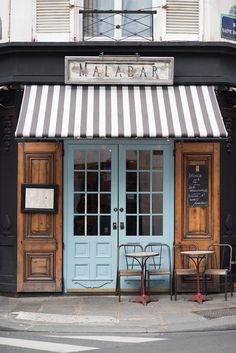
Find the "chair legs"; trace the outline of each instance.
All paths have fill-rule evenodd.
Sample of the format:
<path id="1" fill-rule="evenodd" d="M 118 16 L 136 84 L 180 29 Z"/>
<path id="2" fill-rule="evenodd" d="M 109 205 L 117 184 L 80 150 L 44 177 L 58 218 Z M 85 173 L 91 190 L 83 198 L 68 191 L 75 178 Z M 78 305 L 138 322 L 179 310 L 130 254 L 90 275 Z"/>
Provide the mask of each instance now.
<path id="1" fill-rule="evenodd" d="M 227 282 L 228 276 L 225 276 L 225 301 L 227 301 L 227 297 L 228 285 L 228 280 Z M 230 280 L 230 288 L 231 296 L 233 296 L 233 287 L 232 274 L 229 274 Z"/>
<path id="2" fill-rule="evenodd" d="M 224 287 L 225 302 L 226 300 L 227 302 L 228 292 L 228 276 L 225 276 Z M 233 285 L 232 276 L 231 274 L 229 275 L 230 279 L 230 288 L 231 296 L 233 296 L 233 292 L 234 290 Z M 205 286 L 204 291 L 205 295 L 207 295 L 207 278 L 205 277 L 208 277 L 204 275 L 204 288 Z"/>
<path id="3" fill-rule="evenodd" d="M 177 277 L 175 274 L 174 279 L 174 291 L 175 293 L 174 292 L 175 296 L 175 302 L 177 299 Z"/>
<path id="4" fill-rule="evenodd" d="M 172 301 L 173 293 L 173 287 L 172 282 L 173 280 L 171 274 L 169 277 L 169 292 L 170 298 Z M 150 275 L 151 274 L 147 273 L 147 279 L 148 287 L 148 291 L 147 291 L 149 296 L 151 295 L 150 282 Z"/>
<path id="5" fill-rule="evenodd" d="M 170 298 L 172 302 L 173 292 L 173 283 L 172 285 L 173 280 L 171 274 L 170 277 L 169 281 L 170 291 Z"/>
<path id="6" fill-rule="evenodd" d="M 116 293 L 118 296 L 119 303 L 121 300 L 121 294 L 120 281 L 120 277 L 121 276 L 117 275 L 117 282 Z"/>
<path id="7" fill-rule="evenodd" d="M 228 287 L 227 289 L 228 285 L 227 276 L 225 276 L 225 301 L 227 301 L 227 291 Z"/>
<path id="8" fill-rule="evenodd" d="M 231 296 L 233 296 L 234 288 L 233 282 L 232 279 L 232 274 L 230 274 L 230 278 L 231 288 Z"/>

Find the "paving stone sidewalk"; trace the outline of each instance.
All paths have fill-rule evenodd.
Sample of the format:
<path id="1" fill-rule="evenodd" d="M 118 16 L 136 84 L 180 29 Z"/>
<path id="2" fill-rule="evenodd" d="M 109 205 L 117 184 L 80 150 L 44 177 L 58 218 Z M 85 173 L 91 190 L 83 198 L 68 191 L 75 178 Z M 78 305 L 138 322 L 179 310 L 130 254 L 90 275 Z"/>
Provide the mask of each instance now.
<path id="1" fill-rule="evenodd" d="M 0 296 L 0 329 L 5 330 L 49 331 L 52 332 L 104 332 L 147 333 L 160 332 L 193 331 L 222 330 L 236 329 L 236 292 L 233 297 L 228 296 L 228 301 L 224 301 L 224 294 L 214 294 L 210 296 L 212 299 L 201 304 L 189 301 L 189 294 L 179 295 L 177 301 L 171 301 L 168 295 L 157 295 L 158 301 L 149 303 L 147 306 L 129 301 L 131 297 L 127 296 L 123 296 L 119 304 L 117 296 L 83 296 L 79 295 L 69 296 L 44 296 L 22 297 L 14 298 L 10 297 Z"/>

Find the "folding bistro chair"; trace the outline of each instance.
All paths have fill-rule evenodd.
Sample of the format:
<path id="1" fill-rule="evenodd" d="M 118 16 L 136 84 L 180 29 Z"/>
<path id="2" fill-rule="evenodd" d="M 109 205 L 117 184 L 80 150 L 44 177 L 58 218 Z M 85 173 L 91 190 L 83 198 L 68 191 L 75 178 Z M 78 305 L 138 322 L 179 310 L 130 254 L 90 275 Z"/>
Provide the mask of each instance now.
<path id="1" fill-rule="evenodd" d="M 137 276 L 141 276 L 141 270 L 139 265 L 135 259 L 133 258 L 129 258 L 125 256 L 128 253 L 139 252 L 143 251 L 143 247 L 138 243 L 127 243 L 125 244 L 120 244 L 118 248 L 117 263 L 117 281 L 116 292 L 119 298 L 119 303 L 121 300 L 121 277 Z"/>
<path id="2" fill-rule="evenodd" d="M 230 278 L 231 296 L 233 296 L 233 286 L 231 270 L 232 258 L 232 249 L 231 245 L 227 244 L 213 244 L 208 247 L 208 250 L 210 250 L 214 251 L 214 253 L 208 256 L 207 264 L 204 276 L 205 278 L 205 289 L 207 294 L 207 276 L 224 276 L 225 298 L 226 302 L 227 300 L 228 282 L 228 277 Z"/>
<path id="3" fill-rule="evenodd" d="M 195 244 L 183 244 L 179 243 L 174 245 L 173 248 L 174 269 L 173 270 L 174 284 L 174 288 L 175 300 L 177 300 L 177 296 L 178 288 L 177 289 L 178 283 L 178 277 L 185 276 L 196 276 L 197 272 L 195 266 L 191 268 L 190 262 L 191 260 L 186 256 L 181 255 L 182 250 L 183 251 L 187 251 L 198 250 L 198 246 Z"/>
<path id="4" fill-rule="evenodd" d="M 172 299 L 172 278 L 171 257 L 171 253 L 169 245 L 168 245 L 164 243 L 148 243 L 145 247 L 145 251 L 150 251 L 159 253 L 159 256 L 155 256 L 151 258 L 150 259 L 148 263 L 148 268 L 146 272 L 147 273 L 148 289 L 149 295 L 150 293 L 150 277 L 153 276 L 168 276 L 169 278 L 169 290 L 171 301 Z"/>

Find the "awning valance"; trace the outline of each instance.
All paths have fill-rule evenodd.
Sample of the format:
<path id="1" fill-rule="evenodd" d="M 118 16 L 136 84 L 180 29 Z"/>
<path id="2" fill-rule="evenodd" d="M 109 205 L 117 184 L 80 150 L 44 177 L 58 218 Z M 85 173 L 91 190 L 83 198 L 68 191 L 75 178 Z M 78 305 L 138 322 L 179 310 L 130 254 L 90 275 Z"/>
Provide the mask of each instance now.
<path id="1" fill-rule="evenodd" d="M 221 115 L 213 86 L 118 86 L 86 85 L 82 86 L 60 85 L 29 85 L 25 87 L 19 119 L 16 131 L 16 138 L 91 138 L 129 137 L 178 138 L 210 138 L 226 137 L 227 133 Z"/>

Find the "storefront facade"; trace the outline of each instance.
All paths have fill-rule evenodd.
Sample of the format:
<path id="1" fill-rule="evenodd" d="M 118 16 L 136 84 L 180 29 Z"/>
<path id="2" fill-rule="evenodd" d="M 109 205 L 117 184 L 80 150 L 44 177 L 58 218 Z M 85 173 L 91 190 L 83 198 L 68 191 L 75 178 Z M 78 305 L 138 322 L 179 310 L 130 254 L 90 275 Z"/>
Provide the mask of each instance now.
<path id="1" fill-rule="evenodd" d="M 227 83 L 231 86 L 234 75 L 228 76 L 226 71 L 233 73 L 235 53 L 229 45 L 219 45 L 224 51 L 221 64 L 222 77 L 217 76 L 215 50 L 208 48 L 195 54 L 194 46 L 185 45 L 184 54 L 176 44 L 159 48 L 153 44 L 138 46 L 122 44 L 112 48 L 103 43 L 97 48 L 90 44 L 84 48 L 72 45 L 67 48 L 58 48 L 53 61 L 47 53 L 49 46 L 44 48 L 33 44 L 29 54 L 19 47 L 21 69 L 15 77 L 18 98 L 14 114 L 15 120 L 10 139 L 16 134 L 17 155 L 15 150 L 11 165 L 16 169 L 17 187 L 14 196 L 18 203 L 16 215 L 10 217 L 12 224 L 17 224 L 17 248 L 15 254 L 17 265 L 13 266 L 18 276 L 12 277 L 13 285 L 2 285 L 3 291 L 22 292 L 116 292 L 117 250 L 119 244 L 127 242 L 137 242 L 145 245 L 150 242 L 165 242 L 172 248 L 173 243 L 193 241 L 203 248 L 223 237 L 220 202 L 228 197 L 220 180 L 223 161 L 220 156 L 225 147 L 227 134 L 220 110 L 215 88 Z M 118 82 L 109 83 L 88 81 L 81 75 L 85 82 L 65 83 L 65 57 L 98 57 L 101 45 L 110 57 L 113 50 L 113 61 L 118 60 L 120 53 L 129 58 L 132 65 L 133 54 L 139 51 L 141 57 L 162 58 L 174 58 L 173 85 L 143 83 L 128 84 L 120 78 Z M 38 184 L 46 196 L 46 190 L 51 187 L 56 196 L 52 210 L 50 205 L 27 198 L 25 188 L 32 191 Z M 193 174 L 202 179 L 205 194 L 200 204 L 191 193 L 190 187 Z M 138 287 L 138 280 L 124 282 L 124 287 L 127 291 Z M 164 277 L 157 290 L 165 291 L 169 287 Z M 206 69 L 199 74 L 199 63 L 200 57 Z M 24 74 L 27 64 L 30 69 L 30 77 Z M 40 54 L 40 59 L 34 55 L 35 48 Z M 9 263 L 8 256 L 4 254 L 4 263 Z M 8 92 L 8 96 L 12 101 L 12 92 Z M 190 288 L 187 282 L 185 289 Z"/>

